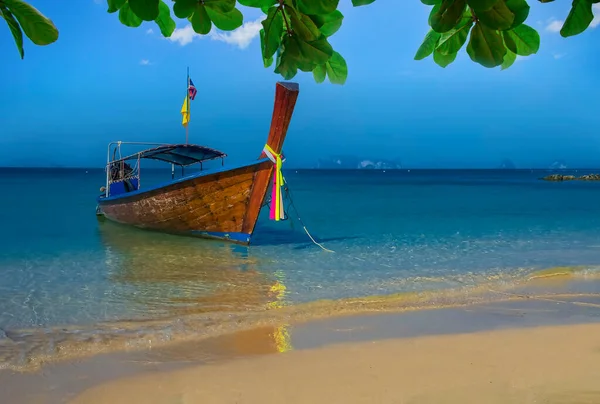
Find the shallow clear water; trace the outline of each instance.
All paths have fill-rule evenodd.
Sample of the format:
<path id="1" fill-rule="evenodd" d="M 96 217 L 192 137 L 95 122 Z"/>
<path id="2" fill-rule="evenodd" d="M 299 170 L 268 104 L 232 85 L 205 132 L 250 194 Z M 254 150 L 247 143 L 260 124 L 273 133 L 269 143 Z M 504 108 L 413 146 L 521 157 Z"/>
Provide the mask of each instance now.
<path id="1" fill-rule="evenodd" d="M 0 203 L 0 330 L 12 336 L 24 329 L 72 326 L 93 328 L 98 323 L 125 320 L 180 319 L 187 314 L 258 311 L 278 300 L 278 304 L 295 304 L 319 300 L 439 289 L 484 283 L 492 280 L 510 282 L 536 270 L 560 266 L 583 266 L 594 270 L 600 263 L 600 183 L 582 182 L 549 183 L 537 179 L 547 173 L 540 171 L 292 171 L 285 173 L 297 208 L 313 237 L 336 253 L 326 253 L 310 241 L 292 212 L 291 220 L 277 223 L 268 221 L 266 210 L 257 228 L 253 246 L 245 247 L 220 242 L 157 234 L 97 220 L 94 201 L 104 180 L 103 170 L 41 170 L 1 169 L 0 185 L 4 191 Z M 171 172 L 147 170 L 145 184 L 169 179 Z M 579 175 L 594 171 L 582 170 Z"/>

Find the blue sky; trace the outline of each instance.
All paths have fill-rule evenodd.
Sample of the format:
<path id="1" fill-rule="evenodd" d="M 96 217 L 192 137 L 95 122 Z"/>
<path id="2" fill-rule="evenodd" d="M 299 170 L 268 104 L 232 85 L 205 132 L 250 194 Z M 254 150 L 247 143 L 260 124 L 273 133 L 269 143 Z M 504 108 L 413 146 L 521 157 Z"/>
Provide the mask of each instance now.
<path id="1" fill-rule="evenodd" d="M 415 0 L 378 0 L 368 7 L 352 8 L 349 0 L 341 0 L 345 23 L 329 42 L 347 59 L 350 74 L 345 85 L 315 84 L 310 73 L 301 73 L 293 80 L 300 83 L 301 92 L 284 149 L 290 166 L 313 167 L 318 158 L 336 154 L 353 154 L 369 158 L 401 158 L 405 165 L 415 167 L 495 167 L 504 158 L 512 159 L 519 167 L 547 167 L 554 159 L 565 159 L 570 166 L 600 166 L 600 117 L 597 99 L 600 86 L 600 28 L 591 28 L 580 36 L 564 39 L 557 32 L 572 2 L 563 0 L 543 5 L 534 0 L 528 22 L 541 33 L 542 44 L 538 54 L 518 60 L 509 70 L 487 69 L 473 63 L 463 49 L 455 63 L 443 70 L 430 59 L 414 61 L 413 56 L 427 30 L 428 7 Z M 0 88 L 0 166 L 46 166 L 50 165 L 102 167 L 107 143 L 113 140 L 182 142 L 186 139 L 180 113 L 188 65 L 199 92 L 192 104 L 190 141 L 225 150 L 234 162 L 258 156 L 265 141 L 271 116 L 275 82 L 282 78 L 262 66 L 257 36 L 262 12 L 245 8 L 245 26 L 233 33 L 214 32 L 207 37 L 195 36 L 182 20 L 172 39 L 163 39 L 152 22 L 135 29 L 120 25 L 116 14 L 107 14 L 105 1 L 95 0 L 62 1 L 30 0 L 32 4 L 54 21 L 61 33 L 58 42 L 44 48 L 25 43 L 25 60 L 21 60 L 5 23 L 0 26 L 1 77 Z"/>

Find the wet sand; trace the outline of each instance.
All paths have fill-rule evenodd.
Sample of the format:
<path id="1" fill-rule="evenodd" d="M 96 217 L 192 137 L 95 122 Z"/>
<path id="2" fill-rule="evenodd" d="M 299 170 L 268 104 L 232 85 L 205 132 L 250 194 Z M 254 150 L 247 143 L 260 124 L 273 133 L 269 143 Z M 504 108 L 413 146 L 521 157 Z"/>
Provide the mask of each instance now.
<path id="1" fill-rule="evenodd" d="M 288 326 L 284 325 L 263 327 L 214 338 L 175 344 L 154 349 L 111 353 L 80 360 L 52 364 L 35 373 L 0 372 L 0 402 L 21 403 L 132 403 L 167 403 L 372 402 L 439 403 L 498 402 L 600 403 L 600 387 L 597 382 L 600 371 L 600 303 L 597 298 L 572 297 L 566 300 L 541 300 L 535 299 L 402 313 L 359 315 L 326 319 Z"/>
<path id="2" fill-rule="evenodd" d="M 600 387 L 597 380 L 600 375 L 600 324 L 547 327 L 453 335 L 443 335 L 337 345 L 316 349 L 235 361 L 119 380 L 87 390 L 71 403 L 281 403 L 546 403 L 600 403 Z"/>

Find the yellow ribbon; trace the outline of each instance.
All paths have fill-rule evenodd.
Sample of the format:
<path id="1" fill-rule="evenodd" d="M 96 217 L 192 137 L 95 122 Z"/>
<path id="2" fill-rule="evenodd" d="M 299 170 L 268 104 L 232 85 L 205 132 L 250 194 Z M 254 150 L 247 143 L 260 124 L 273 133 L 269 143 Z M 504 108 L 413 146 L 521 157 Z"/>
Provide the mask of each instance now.
<path id="1" fill-rule="evenodd" d="M 267 143 L 264 148 L 265 153 L 268 157 L 275 165 L 275 184 L 274 197 L 272 201 L 273 205 L 271 215 L 271 219 L 278 221 L 284 218 L 283 200 L 282 199 L 281 187 L 283 186 L 284 181 L 283 176 L 281 171 L 282 167 L 282 161 L 281 154 L 275 153 L 271 147 Z"/>

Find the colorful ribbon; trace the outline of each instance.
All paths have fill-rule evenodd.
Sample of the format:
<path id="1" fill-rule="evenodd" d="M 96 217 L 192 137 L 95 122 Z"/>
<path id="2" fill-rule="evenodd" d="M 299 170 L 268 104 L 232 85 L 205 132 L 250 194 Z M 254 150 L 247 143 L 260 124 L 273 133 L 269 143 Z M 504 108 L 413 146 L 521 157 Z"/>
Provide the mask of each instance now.
<path id="1" fill-rule="evenodd" d="M 274 169 L 272 193 L 271 203 L 270 218 L 272 220 L 278 221 L 284 219 L 284 212 L 281 188 L 283 186 L 284 182 L 283 176 L 281 171 L 282 165 L 282 159 L 281 154 L 275 153 L 271 147 L 267 143 L 263 150 L 267 156 L 274 164 Z"/>

